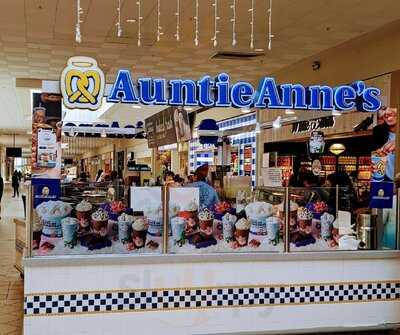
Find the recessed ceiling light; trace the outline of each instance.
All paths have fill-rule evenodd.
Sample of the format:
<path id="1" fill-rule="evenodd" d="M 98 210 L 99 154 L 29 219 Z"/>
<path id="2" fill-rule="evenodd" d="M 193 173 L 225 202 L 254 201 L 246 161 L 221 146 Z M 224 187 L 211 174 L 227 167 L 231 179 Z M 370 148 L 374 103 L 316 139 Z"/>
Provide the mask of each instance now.
<path id="1" fill-rule="evenodd" d="M 340 111 L 334 110 L 331 112 L 331 115 L 336 116 L 341 116 L 342 114 Z"/>
<path id="2" fill-rule="evenodd" d="M 132 105 L 132 108 L 136 109 L 140 109 L 143 108 L 139 105 Z"/>
<path id="3" fill-rule="evenodd" d="M 243 113 L 248 113 L 252 111 L 248 108 L 242 108 L 241 111 Z"/>
<path id="4" fill-rule="evenodd" d="M 188 111 L 191 111 L 195 108 L 191 107 L 184 107 L 184 109 Z"/>
<path id="5" fill-rule="evenodd" d="M 296 114 L 295 113 L 295 111 L 290 109 L 286 109 L 285 112 L 285 114 L 290 115 Z"/>

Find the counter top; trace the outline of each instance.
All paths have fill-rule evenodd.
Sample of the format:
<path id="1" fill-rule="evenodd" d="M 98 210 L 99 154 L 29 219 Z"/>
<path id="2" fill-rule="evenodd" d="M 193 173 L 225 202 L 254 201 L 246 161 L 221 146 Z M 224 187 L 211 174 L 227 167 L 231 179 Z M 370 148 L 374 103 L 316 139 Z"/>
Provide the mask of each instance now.
<path id="1" fill-rule="evenodd" d="M 24 258 L 24 266 L 29 267 L 59 266 L 104 265 L 126 264 L 131 265 L 137 264 L 196 263 L 244 262 L 272 262 L 295 261 L 346 260 L 386 259 L 400 258 L 400 250 L 384 250 L 380 251 L 345 251 L 309 252 L 275 253 L 250 253 L 202 254 L 189 254 L 131 255 L 119 255 L 115 254 L 105 255 L 52 256 L 39 256 L 32 258 Z"/>

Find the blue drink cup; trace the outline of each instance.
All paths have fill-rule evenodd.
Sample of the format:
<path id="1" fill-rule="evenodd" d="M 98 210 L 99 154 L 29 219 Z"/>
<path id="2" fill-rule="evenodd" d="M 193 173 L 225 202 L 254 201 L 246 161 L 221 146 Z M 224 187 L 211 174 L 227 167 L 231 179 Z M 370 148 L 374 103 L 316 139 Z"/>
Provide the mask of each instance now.
<path id="1" fill-rule="evenodd" d="M 76 244 L 77 236 L 78 224 L 78 220 L 74 218 L 66 218 L 62 220 L 62 228 L 64 243 L 66 245 L 74 245 Z"/>
<path id="2" fill-rule="evenodd" d="M 175 241 L 179 241 L 182 237 L 185 227 L 186 223 L 186 220 L 180 217 L 175 217 L 171 219 L 171 227 L 172 235 Z"/>
<path id="3" fill-rule="evenodd" d="M 148 217 L 148 225 L 149 223 L 148 230 L 148 234 L 152 236 L 159 237 L 163 235 L 163 225 L 162 218 L 160 217 Z"/>
<path id="4" fill-rule="evenodd" d="M 234 222 L 225 220 L 224 219 L 222 224 L 223 226 L 223 236 L 224 240 L 228 242 L 234 239 Z"/>
<path id="5" fill-rule="evenodd" d="M 250 233 L 254 235 L 263 236 L 267 235 L 267 226 L 266 222 L 267 218 L 265 217 L 254 218 L 250 217 L 251 226 L 250 229 Z"/>
<path id="6" fill-rule="evenodd" d="M 373 152 L 371 156 L 372 172 L 372 179 L 376 181 L 381 181 L 384 179 L 385 175 L 386 167 L 386 163 L 387 157 L 385 156 L 381 156 L 375 152 Z"/>
<path id="7" fill-rule="evenodd" d="M 118 221 L 118 233 L 119 241 L 123 244 L 127 243 L 128 242 L 130 238 L 130 234 L 131 222 L 123 221 Z"/>
<path id="8" fill-rule="evenodd" d="M 280 223 L 279 218 L 275 217 L 270 217 L 266 219 L 267 233 L 267 237 L 269 241 L 272 241 L 277 239 L 279 235 L 279 229 Z"/>
<path id="9" fill-rule="evenodd" d="M 43 226 L 43 230 L 42 232 L 44 236 L 54 238 L 60 238 L 63 236 L 62 223 L 62 222 L 66 216 L 44 216 L 46 217 L 41 217 L 41 221 Z"/>

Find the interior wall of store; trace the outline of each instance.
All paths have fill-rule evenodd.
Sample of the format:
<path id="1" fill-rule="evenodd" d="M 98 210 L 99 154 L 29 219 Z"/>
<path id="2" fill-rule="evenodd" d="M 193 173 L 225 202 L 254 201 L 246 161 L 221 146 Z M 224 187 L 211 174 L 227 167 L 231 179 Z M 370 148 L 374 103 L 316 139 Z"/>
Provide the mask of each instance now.
<path id="1" fill-rule="evenodd" d="M 336 47 L 325 51 L 296 63 L 277 72 L 272 75 L 278 83 L 288 82 L 293 83 L 300 83 L 304 85 L 320 84 L 335 85 L 350 83 L 356 80 L 363 80 L 391 73 L 390 92 L 390 105 L 400 110 L 400 72 L 396 72 L 400 69 L 400 21 L 396 21 L 373 32 L 361 36 Z M 353 113 L 348 116 L 342 115 L 333 129 L 324 130 L 324 133 L 340 132 L 341 123 L 344 127 L 357 124 L 367 116 L 363 113 Z M 274 110 L 268 110 L 268 114 L 263 111 L 259 112 L 259 120 L 263 122 L 272 120 L 285 112 Z M 263 148 L 263 143 L 274 140 L 273 130 L 262 131 L 258 138 L 258 147 Z M 319 61 L 321 65 L 320 69 L 316 71 L 311 70 L 313 61 Z M 400 155 L 397 155 L 396 172 L 400 172 Z M 283 127 L 278 131 L 290 132 L 291 126 Z M 400 144 L 400 136 L 397 136 L 397 148 L 395 152 L 399 152 Z M 258 176 L 262 157 L 258 155 Z M 397 135 L 400 130 L 400 122 L 397 122 Z M 290 135 L 292 139 L 300 135 Z"/>
<path id="2" fill-rule="evenodd" d="M 130 158 L 130 153 L 133 152 L 134 154 L 134 160 L 138 163 L 143 164 L 147 164 L 152 167 L 152 150 L 148 148 L 147 141 L 146 139 L 113 139 L 109 138 L 109 144 L 103 146 L 88 150 L 84 153 L 78 157 L 78 160 L 83 159 L 88 159 L 90 162 L 90 159 L 108 154 L 109 154 L 113 161 L 113 165 L 112 169 L 117 171 L 117 161 L 116 157 L 118 152 L 124 152 L 124 166 L 123 175 L 126 177 L 128 173 L 127 168 L 127 162 Z M 153 177 L 152 173 L 146 172 L 141 172 L 141 179 L 148 179 Z"/>

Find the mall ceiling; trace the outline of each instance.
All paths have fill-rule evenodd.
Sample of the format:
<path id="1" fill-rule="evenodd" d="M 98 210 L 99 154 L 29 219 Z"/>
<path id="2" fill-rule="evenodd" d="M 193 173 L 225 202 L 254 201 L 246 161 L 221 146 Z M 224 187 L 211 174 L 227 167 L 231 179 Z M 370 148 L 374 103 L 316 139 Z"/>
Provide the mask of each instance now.
<path id="1" fill-rule="evenodd" d="M 237 20 L 236 24 L 237 42 L 236 49 L 231 46 L 232 30 L 230 0 L 218 0 L 218 45 L 214 49 L 211 39 L 214 33 L 213 6 L 211 0 L 199 0 L 199 30 L 200 46 L 194 46 L 194 26 L 195 0 L 180 0 L 180 25 L 181 41 L 177 42 L 174 36 L 176 29 L 176 0 L 161 0 L 160 23 L 164 32 L 159 43 L 156 39 L 157 15 L 157 0 L 142 0 L 142 47 L 137 46 L 138 23 L 129 21 L 138 17 L 137 0 L 122 0 L 122 38 L 116 37 L 117 0 L 80 0 L 83 9 L 82 44 L 75 43 L 76 0 L 1 0 L 0 17 L 0 131 L 6 129 L 26 129 L 31 122 L 26 116 L 26 101 L 21 104 L 19 94 L 15 88 L 15 78 L 58 79 L 67 59 L 74 55 L 86 55 L 96 57 L 110 82 L 113 78 L 116 70 L 123 67 L 132 69 L 135 75 L 197 78 L 205 74 L 213 75 L 223 71 L 230 73 L 233 80 L 257 81 L 259 77 L 273 73 L 289 65 L 377 28 L 400 18 L 400 0 L 273 0 L 273 31 L 274 37 L 271 51 L 267 50 L 267 0 L 254 0 L 255 7 L 254 16 L 255 48 L 264 49 L 265 55 L 251 59 L 228 60 L 211 58 L 217 51 L 230 51 L 249 52 L 251 0 L 237 0 Z"/>

